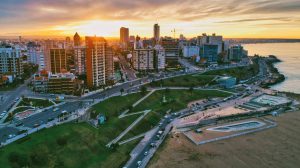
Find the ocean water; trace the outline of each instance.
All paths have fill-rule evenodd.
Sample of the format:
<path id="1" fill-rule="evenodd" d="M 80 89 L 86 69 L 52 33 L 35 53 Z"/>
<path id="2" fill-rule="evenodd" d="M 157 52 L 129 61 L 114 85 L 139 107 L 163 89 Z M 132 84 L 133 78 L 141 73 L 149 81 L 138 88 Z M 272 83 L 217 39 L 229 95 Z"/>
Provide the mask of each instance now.
<path id="1" fill-rule="evenodd" d="M 260 43 L 256 44 L 245 44 L 243 45 L 246 50 L 248 50 L 248 52 L 250 56 L 256 54 L 263 55 L 261 56 L 274 55 L 278 57 L 282 62 L 278 63 L 275 64 L 275 68 L 276 66 L 280 72 L 281 73 L 285 75 L 286 79 L 284 82 L 272 86 L 272 88 L 276 90 L 283 91 L 298 93 L 300 94 L 300 43 L 264 43 L 258 44 Z"/>

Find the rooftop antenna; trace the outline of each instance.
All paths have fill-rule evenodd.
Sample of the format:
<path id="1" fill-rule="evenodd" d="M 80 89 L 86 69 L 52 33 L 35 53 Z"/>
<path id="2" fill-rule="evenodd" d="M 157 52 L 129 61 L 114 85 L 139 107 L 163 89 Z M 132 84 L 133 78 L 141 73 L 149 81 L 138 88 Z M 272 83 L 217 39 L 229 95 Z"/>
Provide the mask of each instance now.
<path id="1" fill-rule="evenodd" d="M 173 35 L 174 40 L 176 36 L 176 32 L 175 28 L 172 30 L 170 31 L 174 34 Z"/>

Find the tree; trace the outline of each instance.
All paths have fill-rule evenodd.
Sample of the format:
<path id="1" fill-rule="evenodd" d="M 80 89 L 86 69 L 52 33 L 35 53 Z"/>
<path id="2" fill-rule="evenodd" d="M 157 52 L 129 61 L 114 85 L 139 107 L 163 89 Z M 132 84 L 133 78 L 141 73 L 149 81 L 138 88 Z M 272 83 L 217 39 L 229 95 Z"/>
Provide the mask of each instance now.
<path id="1" fill-rule="evenodd" d="M 122 95 L 124 91 L 124 88 L 122 88 L 120 89 L 121 95 Z"/>
<path id="2" fill-rule="evenodd" d="M 147 91 L 147 87 L 143 86 L 140 88 L 142 95 L 145 95 Z"/>
<path id="3" fill-rule="evenodd" d="M 8 159 L 11 165 L 11 167 L 29 167 L 29 160 L 27 155 L 18 153 L 19 152 L 13 152 L 9 154 Z"/>

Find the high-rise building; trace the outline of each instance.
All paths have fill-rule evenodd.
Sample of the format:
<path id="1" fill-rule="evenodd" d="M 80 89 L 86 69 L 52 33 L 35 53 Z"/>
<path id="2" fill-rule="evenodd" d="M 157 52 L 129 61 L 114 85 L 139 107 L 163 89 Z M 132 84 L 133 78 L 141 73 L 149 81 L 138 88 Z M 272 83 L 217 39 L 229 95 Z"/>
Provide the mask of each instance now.
<path id="1" fill-rule="evenodd" d="M 154 50 L 152 49 L 135 49 L 133 52 L 133 65 L 134 69 L 139 70 L 137 71 L 146 70 L 153 70 L 155 68 L 154 65 Z"/>
<path id="2" fill-rule="evenodd" d="M 51 49 L 50 50 L 51 69 L 51 72 L 54 74 L 65 72 L 67 69 L 67 54 L 65 49 L 53 48 Z"/>
<path id="3" fill-rule="evenodd" d="M 113 81 L 114 79 L 114 61 L 113 59 L 114 55 L 114 51 L 112 47 L 110 47 L 106 46 L 105 62 L 105 76 L 106 82 L 109 81 Z"/>
<path id="4" fill-rule="evenodd" d="M 120 30 L 120 40 L 121 46 L 122 48 L 126 48 L 128 47 L 129 37 L 129 29 L 124 27 L 121 27 Z"/>
<path id="5" fill-rule="evenodd" d="M 51 71 L 51 65 L 50 50 L 51 48 L 55 48 L 55 44 L 53 40 L 45 40 L 43 44 L 44 58 L 44 64 L 45 70 L 50 71 Z"/>
<path id="6" fill-rule="evenodd" d="M 154 48 L 136 49 L 133 52 L 132 58 L 133 62 L 133 68 L 139 71 L 158 70 L 163 70 L 165 67 L 165 49 L 161 46 L 160 45 L 156 45 Z"/>
<path id="7" fill-rule="evenodd" d="M 105 64 L 106 44 L 107 46 L 106 40 L 102 37 L 98 37 L 94 36 L 96 37 L 85 37 L 86 47 L 86 69 L 87 81 L 87 85 L 89 88 L 101 86 L 106 84 L 105 71 Z"/>
<path id="8" fill-rule="evenodd" d="M 17 49 L 11 46 L 0 46 L 0 74 L 9 74 L 17 76 L 21 76 L 23 73 L 23 68 L 21 58 L 21 50 L 19 49 Z"/>
<path id="9" fill-rule="evenodd" d="M 45 69 L 44 56 L 44 52 L 42 46 L 38 44 L 33 42 L 29 42 L 27 45 L 27 61 L 30 63 L 34 64 L 39 65 L 39 70 L 41 70 Z"/>
<path id="10" fill-rule="evenodd" d="M 157 45 L 154 47 L 155 51 L 154 63 L 155 69 L 160 70 L 166 69 L 165 68 L 165 63 L 166 65 L 165 58 L 165 50 L 161 45 Z"/>
<path id="11" fill-rule="evenodd" d="M 81 44 L 81 39 L 78 33 L 76 32 L 73 38 L 74 42 L 74 46 L 80 46 Z"/>
<path id="12" fill-rule="evenodd" d="M 201 48 L 200 56 L 203 61 L 203 62 L 208 63 L 216 63 L 218 58 L 218 45 L 208 44 L 204 44 Z"/>
<path id="13" fill-rule="evenodd" d="M 200 50 L 199 51 L 199 46 L 195 46 L 187 45 L 183 47 L 183 56 L 186 57 L 190 57 L 197 56 L 195 57 L 199 56 Z"/>
<path id="14" fill-rule="evenodd" d="M 158 44 L 160 39 L 160 26 L 158 24 L 154 24 L 154 37 L 153 35 L 155 43 L 156 44 Z"/>
<path id="15" fill-rule="evenodd" d="M 86 72 L 86 48 L 83 46 L 74 46 L 74 57 L 75 69 L 75 73 L 79 75 L 87 73 Z"/>
<path id="16" fill-rule="evenodd" d="M 223 37 L 221 36 L 217 36 L 216 34 L 212 34 L 211 36 L 204 33 L 203 35 L 198 37 L 199 38 L 201 39 L 197 39 L 200 41 L 196 42 L 199 44 L 197 45 L 203 46 L 201 45 L 208 44 L 217 45 L 218 47 L 218 54 L 222 52 L 223 50 Z"/>
<path id="17" fill-rule="evenodd" d="M 239 45 L 235 45 L 237 46 L 231 46 L 228 50 L 228 59 L 231 61 L 240 61 L 242 58 L 247 57 L 248 53 L 246 50 L 244 50 L 243 46 Z"/>
<path id="18" fill-rule="evenodd" d="M 162 38 L 161 40 L 161 44 L 162 46 L 165 50 L 165 57 L 167 61 L 170 60 L 178 60 L 179 56 L 179 50 L 178 41 L 175 41 L 177 40 L 170 37 L 165 37 L 167 38 Z"/>

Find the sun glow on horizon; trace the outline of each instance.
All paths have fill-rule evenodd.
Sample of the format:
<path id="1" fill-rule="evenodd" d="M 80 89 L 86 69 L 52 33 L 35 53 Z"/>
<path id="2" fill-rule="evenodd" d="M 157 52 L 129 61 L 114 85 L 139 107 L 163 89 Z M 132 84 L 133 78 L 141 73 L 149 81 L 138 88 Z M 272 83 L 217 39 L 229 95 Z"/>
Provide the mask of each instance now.
<path id="1" fill-rule="evenodd" d="M 59 26 L 55 26 L 53 29 L 53 30 L 62 32 L 64 34 L 71 35 L 77 32 L 81 35 L 84 36 L 95 36 L 93 35 L 100 36 L 118 36 L 119 34 L 119 28 L 123 26 L 129 25 L 129 22 L 127 21 L 107 21 L 95 20 L 92 20 L 88 21 L 80 22 L 69 24 L 70 25 Z"/>

